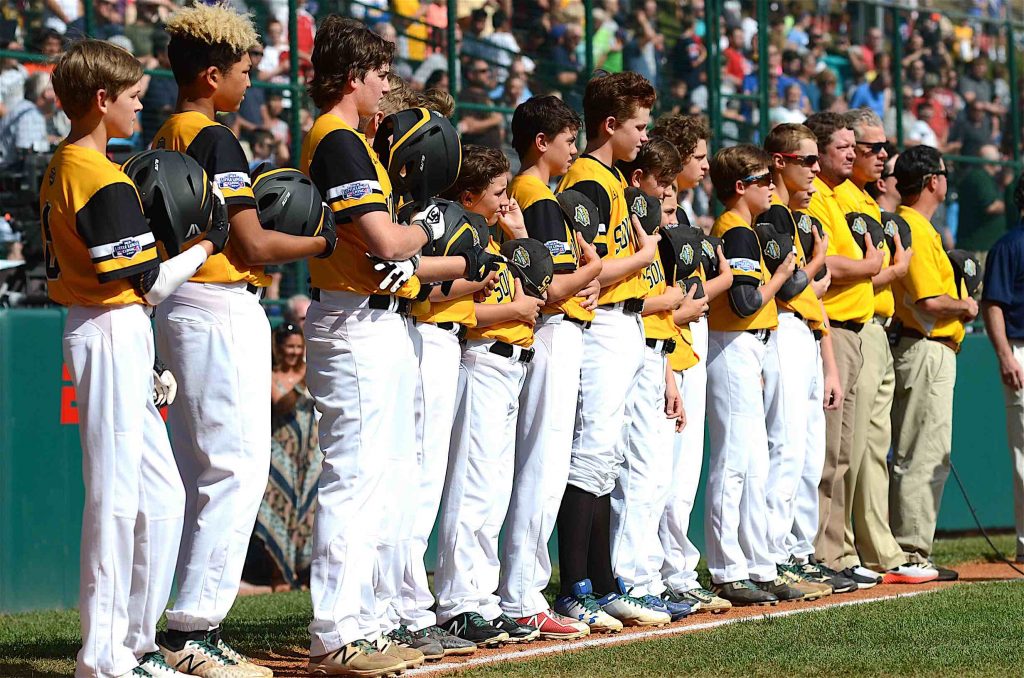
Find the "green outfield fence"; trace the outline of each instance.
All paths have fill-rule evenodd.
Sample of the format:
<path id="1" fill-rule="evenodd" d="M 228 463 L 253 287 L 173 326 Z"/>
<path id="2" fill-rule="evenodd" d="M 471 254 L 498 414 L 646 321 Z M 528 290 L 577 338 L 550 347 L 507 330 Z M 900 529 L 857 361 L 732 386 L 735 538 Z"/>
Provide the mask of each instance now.
<path id="1" fill-rule="evenodd" d="M 66 310 L 57 307 L 42 309 L 0 309 L 0 613 L 75 606 L 78 592 L 79 546 L 83 495 L 75 390 L 62 360 L 61 337 Z M 969 335 L 959 356 L 955 407 L 953 458 L 986 528 L 1009 528 L 1013 526 L 1013 503 L 1010 461 L 1002 418 L 1003 406 L 997 361 L 987 339 L 979 335 Z M 955 485 L 948 483 L 940 512 L 939 530 L 956 532 L 974 529 L 974 524 Z M 703 480 L 691 518 L 691 534 L 698 545 L 703 544 Z M 435 553 L 432 538 L 427 565 L 432 565 Z"/>

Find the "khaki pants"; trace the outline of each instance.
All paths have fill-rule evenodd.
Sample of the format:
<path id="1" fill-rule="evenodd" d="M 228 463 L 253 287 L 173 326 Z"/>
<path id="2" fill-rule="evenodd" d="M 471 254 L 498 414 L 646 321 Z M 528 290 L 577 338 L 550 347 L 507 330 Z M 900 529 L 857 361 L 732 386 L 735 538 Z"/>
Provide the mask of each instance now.
<path id="1" fill-rule="evenodd" d="M 1024 557 L 1024 390 L 1014 391 L 1004 386 L 1004 393 L 1006 404 L 1006 415 L 1007 437 L 1010 449 L 1013 471 L 1014 510 L 1016 530 L 1016 554 L 1018 560 Z M 1024 365 L 1024 342 L 1011 340 L 1013 355 L 1017 361 Z"/>
<path id="2" fill-rule="evenodd" d="M 903 551 L 892 535 L 889 523 L 889 477 L 887 461 L 891 440 L 890 418 L 895 382 L 893 361 L 884 327 L 872 322 L 865 326 L 860 335 L 864 363 L 857 382 L 858 401 L 850 466 L 845 478 L 846 516 L 844 554 L 840 564 L 841 568 L 854 567 L 861 563 L 870 569 L 883 571 L 903 565 Z"/>
<path id="3" fill-rule="evenodd" d="M 930 556 L 942 494 L 949 471 L 952 435 L 953 396 L 956 377 L 956 356 L 952 349 L 940 343 L 923 339 L 903 338 L 893 351 L 896 381 L 892 418 L 894 450 L 890 486 L 890 522 L 893 534 L 906 555 L 906 562 L 924 563 Z"/>
<path id="4" fill-rule="evenodd" d="M 857 379 L 862 367 L 861 341 L 858 333 L 839 328 L 832 328 L 831 337 L 840 380 L 845 392 L 844 404 L 840 410 L 826 412 L 826 449 L 824 466 L 819 488 L 819 525 L 815 545 L 816 557 L 830 567 L 837 568 L 843 555 L 846 518 L 844 477 L 848 470 L 853 443 L 857 395 Z"/>

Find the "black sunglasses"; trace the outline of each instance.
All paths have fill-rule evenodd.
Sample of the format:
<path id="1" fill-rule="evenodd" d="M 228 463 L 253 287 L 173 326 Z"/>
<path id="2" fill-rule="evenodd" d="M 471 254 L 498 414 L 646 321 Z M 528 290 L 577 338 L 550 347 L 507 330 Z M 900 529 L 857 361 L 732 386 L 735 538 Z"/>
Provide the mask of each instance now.
<path id="1" fill-rule="evenodd" d="M 874 155 L 878 155 L 884 148 L 887 142 L 885 141 L 873 142 L 869 142 L 855 141 L 856 145 L 864 146 L 868 148 L 869 154 Z"/>
<path id="2" fill-rule="evenodd" d="M 772 180 L 771 172 L 770 171 L 757 175 L 750 175 L 739 180 L 746 185 L 751 185 L 756 184 L 762 187 L 768 187 L 773 183 Z"/>
<path id="3" fill-rule="evenodd" d="M 776 154 L 786 158 L 795 160 L 802 166 L 806 168 L 812 167 L 819 162 L 819 156 L 814 154 L 802 155 L 791 153 L 780 153 L 782 152 Z"/>
<path id="4" fill-rule="evenodd" d="M 929 176 L 948 176 L 948 171 L 945 169 L 938 169 L 925 174 L 925 179 Z"/>

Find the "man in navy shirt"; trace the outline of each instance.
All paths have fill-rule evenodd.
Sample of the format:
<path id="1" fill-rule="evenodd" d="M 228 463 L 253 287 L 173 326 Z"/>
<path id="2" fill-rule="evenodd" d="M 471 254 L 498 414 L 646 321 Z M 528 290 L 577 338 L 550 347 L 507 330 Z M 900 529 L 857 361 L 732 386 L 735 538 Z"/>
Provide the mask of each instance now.
<path id="1" fill-rule="evenodd" d="M 1014 500 L 1016 531 L 1016 562 L 1024 563 L 1024 365 L 1024 271 L 1024 219 L 1019 216 L 1017 226 L 996 242 L 987 257 L 982 298 L 982 311 L 988 335 L 998 357 L 1006 402 L 1007 435 L 1013 463 Z M 1024 213 L 1024 175 L 1018 179 L 1014 192 L 1014 202 L 1019 213 Z"/>

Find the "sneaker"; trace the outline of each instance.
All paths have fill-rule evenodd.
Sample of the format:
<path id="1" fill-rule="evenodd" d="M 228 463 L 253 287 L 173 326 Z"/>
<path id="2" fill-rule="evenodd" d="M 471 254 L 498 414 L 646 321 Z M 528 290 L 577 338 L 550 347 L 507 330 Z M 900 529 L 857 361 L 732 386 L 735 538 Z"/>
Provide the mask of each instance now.
<path id="1" fill-rule="evenodd" d="M 536 627 L 520 623 L 506 614 L 503 613 L 489 623 L 495 628 L 508 634 L 508 640 L 509 644 L 526 643 L 532 641 L 538 638 L 540 633 Z"/>
<path id="2" fill-rule="evenodd" d="M 810 601 L 819 599 L 832 594 L 832 586 L 826 583 L 811 581 L 805 577 L 799 567 L 786 563 L 777 565 L 777 571 L 779 576 L 784 578 L 790 585 L 805 594 L 801 600 Z"/>
<path id="3" fill-rule="evenodd" d="M 665 600 L 676 600 L 690 605 L 694 612 L 709 612 L 713 614 L 721 614 L 732 608 L 732 603 L 716 595 L 711 591 L 698 587 L 681 593 L 668 590 L 661 596 Z"/>
<path id="4" fill-rule="evenodd" d="M 424 634 L 420 634 L 414 635 L 405 625 L 401 625 L 388 634 L 387 634 L 391 641 L 403 647 L 414 649 L 420 651 L 428 661 L 441 659 L 444 655 L 444 649 L 437 640 Z"/>
<path id="5" fill-rule="evenodd" d="M 573 594 L 563 595 L 556 599 L 554 609 L 559 614 L 574 620 L 587 624 L 592 633 L 617 633 L 623 629 L 623 624 L 618 620 L 603 610 L 597 602 L 589 578 L 573 584 Z"/>
<path id="6" fill-rule="evenodd" d="M 621 621 L 624 626 L 662 626 L 671 622 L 671 616 L 659 598 L 650 597 L 658 603 L 653 607 L 642 600 L 630 594 L 621 578 L 617 578 L 616 582 L 620 593 L 611 593 L 596 601 L 607 613 Z"/>
<path id="7" fill-rule="evenodd" d="M 750 605 L 765 606 L 775 606 L 778 602 L 778 598 L 774 595 L 757 587 L 752 581 L 746 579 L 719 584 L 713 584 L 713 591 L 720 597 L 728 601 L 735 606 L 746 606 Z"/>
<path id="8" fill-rule="evenodd" d="M 838 572 L 843 576 L 854 581 L 857 585 L 858 589 L 863 590 L 872 588 L 881 582 L 882 577 L 870 570 L 857 566 L 859 567 L 850 567 Z"/>
<path id="9" fill-rule="evenodd" d="M 172 649 L 165 636 L 160 636 L 157 642 L 166 662 L 172 669 L 184 674 L 206 678 L 255 678 L 257 674 L 222 653 L 219 649 L 204 638 L 187 640 L 179 649 Z"/>
<path id="10" fill-rule="evenodd" d="M 419 636 L 427 636 L 439 643 L 444 652 L 444 656 L 461 656 L 473 654 L 477 648 L 476 643 L 456 637 L 438 626 L 431 626 L 419 631 L 412 631 L 411 633 L 414 637 Z"/>
<path id="11" fill-rule="evenodd" d="M 473 642 L 479 647 L 494 647 L 509 640 L 509 635 L 505 632 L 498 629 L 488 622 L 478 612 L 467 612 L 458 615 L 447 622 L 438 625 L 448 633 L 464 640 Z"/>
<path id="12" fill-rule="evenodd" d="M 937 581 L 941 582 L 952 581 L 956 581 L 959 579 L 959 575 L 957 571 L 951 569 L 945 568 L 931 564 L 932 567 L 937 571 L 938 575 Z"/>
<path id="13" fill-rule="evenodd" d="M 883 583 L 888 584 L 922 584 L 937 580 L 939 577 L 939 573 L 935 568 L 928 564 L 912 563 L 908 562 L 898 567 L 888 570 L 883 576 Z"/>
<path id="14" fill-rule="evenodd" d="M 158 651 L 154 651 L 144 655 L 138 666 L 136 667 L 127 675 L 132 676 L 140 676 L 154 678 L 185 678 L 186 674 L 176 671 L 168 665 L 162 653 Z"/>
<path id="15" fill-rule="evenodd" d="M 534 615 L 515 620 L 520 624 L 538 629 L 540 640 L 571 640 L 581 638 L 590 634 L 590 627 L 582 621 L 578 621 L 549 609 Z"/>
<path id="16" fill-rule="evenodd" d="M 771 594 L 776 597 L 779 601 L 790 602 L 804 599 L 804 593 L 796 587 L 791 584 L 790 580 L 782 576 L 778 576 L 774 579 L 767 582 L 761 582 L 753 581 L 754 585 L 763 591 Z"/>
<path id="17" fill-rule="evenodd" d="M 829 584 L 834 594 L 841 594 L 850 593 L 858 590 L 857 583 L 817 561 L 814 557 L 810 556 L 806 563 L 799 563 L 792 557 L 790 562 L 800 567 L 803 575 L 810 581 Z"/>
<path id="18" fill-rule="evenodd" d="M 207 633 L 207 641 L 215 646 L 227 657 L 250 671 L 259 678 L 273 678 L 273 672 L 268 668 L 255 664 L 229 646 L 221 637 L 220 628 L 218 627 Z"/>
<path id="19" fill-rule="evenodd" d="M 640 598 L 642 602 L 655 609 L 664 609 L 670 616 L 672 622 L 678 621 L 687 617 L 694 612 L 694 608 L 688 603 L 681 601 L 675 601 L 661 597 L 651 595 L 647 595 Z"/>
<path id="20" fill-rule="evenodd" d="M 398 676 L 405 671 L 405 662 L 379 652 L 373 644 L 365 640 L 358 640 L 344 646 L 335 652 L 310 658 L 307 667 L 309 674 L 316 676 L 359 676 L 363 677 Z"/>
<path id="21" fill-rule="evenodd" d="M 418 650 L 400 645 L 392 640 L 389 635 L 382 635 L 377 638 L 374 645 L 379 652 L 384 655 L 402 662 L 407 669 L 417 668 L 425 662 L 425 657 L 423 653 Z"/>

